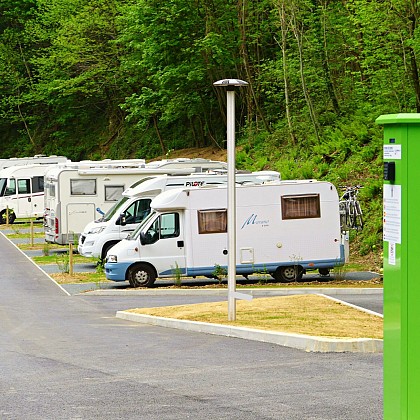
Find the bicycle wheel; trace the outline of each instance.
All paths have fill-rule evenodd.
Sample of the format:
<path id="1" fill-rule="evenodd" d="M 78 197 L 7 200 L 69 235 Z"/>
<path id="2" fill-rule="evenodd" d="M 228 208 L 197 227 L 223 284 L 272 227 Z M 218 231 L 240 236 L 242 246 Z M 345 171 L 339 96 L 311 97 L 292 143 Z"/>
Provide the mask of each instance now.
<path id="1" fill-rule="evenodd" d="M 348 227 L 354 229 L 356 224 L 356 215 L 355 202 L 352 200 L 347 203 L 348 212 L 347 215 L 347 223 Z"/>
<path id="2" fill-rule="evenodd" d="M 360 205 L 360 204 L 357 200 L 355 203 L 355 228 L 360 231 L 361 230 L 363 229 L 363 222 L 362 211 Z"/>

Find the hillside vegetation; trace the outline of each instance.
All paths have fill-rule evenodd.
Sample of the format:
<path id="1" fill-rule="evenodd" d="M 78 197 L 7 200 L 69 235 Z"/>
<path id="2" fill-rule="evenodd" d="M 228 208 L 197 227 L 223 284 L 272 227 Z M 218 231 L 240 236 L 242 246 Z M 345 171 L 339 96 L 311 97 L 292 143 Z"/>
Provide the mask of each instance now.
<path id="1" fill-rule="evenodd" d="M 381 129 L 375 125 L 375 119 L 382 114 L 420 111 L 419 55 L 420 51 L 419 27 L 420 4 L 404 0 L 255 0 L 193 0 L 10 0 L 2 0 L 0 7 L 0 115 L 1 157 L 26 156 L 38 153 L 67 155 L 71 160 L 110 158 L 154 158 L 173 154 L 174 150 L 210 147 L 217 150 L 225 148 L 226 128 L 226 92 L 212 84 L 220 79 L 237 78 L 247 81 L 249 85 L 238 90 L 236 103 L 238 160 L 239 168 L 280 170 L 283 178 L 308 178 L 327 179 L 338 185 L 363 184 L 361 198 L 367 221 L 366 229 L 354 239 L 359 253 L 367 255 L 381 245 Z"/>

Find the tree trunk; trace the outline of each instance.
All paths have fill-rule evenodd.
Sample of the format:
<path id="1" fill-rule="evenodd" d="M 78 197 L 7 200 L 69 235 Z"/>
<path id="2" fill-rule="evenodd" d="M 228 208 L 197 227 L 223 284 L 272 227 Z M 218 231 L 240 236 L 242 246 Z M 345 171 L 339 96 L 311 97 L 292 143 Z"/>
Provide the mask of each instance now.
<path id="1" fill-rule="evenodd" d="M 312 101 L 309 94 L 307 87 L 306 82 L 304 71 L 303 50 L 303 24 L 297 21 L 295 10 L 292 13 L 292 30 L 294 34 L 297 44 L 299 60 L 299 64 L 300 74 L 302 89 L 308 108 L 309 113 L 317 140 L 319 143 L 319 131 L 318 122 L 315 113 Z"/>
<path id="2" fill-rule="evenodd" d="M 157 118 L 155 114 L 153 117 L 153 121 L 156 133 L 159 140 L 163 156 L 164 155 L 166 154 L 166 149 L 164 145 L 163 140 L 161 136 L 161 134 L 158 127 Z"/>
<path id="3" fill-rule="evenodd" d="M 270 134 L 271 130 L 261 109 L 254 87 L 253 81 L 253 77 L 254 73 L 251 67 L 246 41 L 246 29 L 245 25 L 246 21 L 246 0 L 239 0 L 238 4 L 239 18 L 239 25 L 241 37 L 240 50 L 242 58 L 249 89 L 252 99 L 247 98 L 249 106 L 248 109 L 248 118 L 252 118 L 253 110 L 250 104 L 253 102 L 255 106 L 257 115 L 260 117 L 266 129 Z"/>
<path id="4" fill-rule="evenodd" d="M 340 109 L 337 98 L 332 81 L 329 63 L 327 46 L 325 17 L 321 21 L 321 19 L 318 0 L 314 0 L 314 10 L 315 8 L 314 16 L 316 27 L 317 35 L 318 33 L 319 52 L 321 59 L 324 77 L 325 82 L 328 94 L 336 114 L 340 114 Z M 326 6 L 323 6 L 323 10 L 325 10 Z"/>
<path id="5" fill-rule="evenodd" d="M 281 43 L 278 43 L 281 49 L 282 54 L 283 66 L 284 95 L 285 97 L 285 109 L 290 138 L 292 144 L 296 144 L 296 138 L 294 132 L 291 116 L 290 110 L 289 89 L 288 77 L 287 54 L 287 36 L 288 28 L 285 11 L 284 2 L 282 2 L 278 7 L 278 11 L 279 15 L 281 31 Z"/>

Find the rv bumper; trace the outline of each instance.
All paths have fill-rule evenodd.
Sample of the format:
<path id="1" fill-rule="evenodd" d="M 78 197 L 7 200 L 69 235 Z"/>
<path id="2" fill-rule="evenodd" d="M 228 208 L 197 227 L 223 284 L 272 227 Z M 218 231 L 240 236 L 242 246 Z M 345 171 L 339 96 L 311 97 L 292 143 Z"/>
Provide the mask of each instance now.
<path id="1" fill-rule="evenodd" d="M 79 254 L 85 257 L 91 258 L 95 257 L 99 257 L 98 256 L 94 254 L 94 247 L 92 242 L 92 244 L 88 243 L 80 244 L 79 242 L 78 249 Z"/>
<path id="2" fill-rule="evenodd" d="M 132 263 L 130 262 L 124 262 L 120 263 L 106 263 L 105 266 L 105 270 L 106 278 L 109 280 L 118 282 L 119 281 L 125 281 L 126 279 L 126 273 L 129 267 Z"/>

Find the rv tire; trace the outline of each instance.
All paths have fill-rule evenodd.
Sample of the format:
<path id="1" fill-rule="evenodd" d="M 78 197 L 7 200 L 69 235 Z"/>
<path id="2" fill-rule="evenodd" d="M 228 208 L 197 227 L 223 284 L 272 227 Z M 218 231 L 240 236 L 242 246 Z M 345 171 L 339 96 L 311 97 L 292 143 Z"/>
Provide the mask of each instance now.
<path id="1" fill-rule="evenodd" d="M 277 269 L 273 274 L 273 276 L 276 281 L 283 282 L 287 282 L 300 281 L 302 278 L 304 270 L 301 266 L 281 266 L 277 268 Z"/>
<path id="2" fill-rule="evenodd" d="M 128 278 L 129 282 L 132 287 L 153 287 L 156 277 L 153 268 L 147 265 L 143 264 L 138 264 L 133 266 L 129 269 Z"/>
<path id="3" fill-rule="evenodd" d="M 11 210 L 9 210 L 9 218 L 8 223 L 12 225 L 16 218 L 15 213 Z M 6 224 L 6 210 L 3 210 L 0 214 L 0 224 Z"/>

